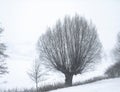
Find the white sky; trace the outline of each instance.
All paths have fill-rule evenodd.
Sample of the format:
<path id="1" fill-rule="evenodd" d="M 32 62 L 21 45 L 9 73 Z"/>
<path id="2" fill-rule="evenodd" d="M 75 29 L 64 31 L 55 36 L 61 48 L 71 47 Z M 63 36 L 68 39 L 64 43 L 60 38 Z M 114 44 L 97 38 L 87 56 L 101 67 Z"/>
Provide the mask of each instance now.
<path id="1" fill-rule="evenodd" d="M 87 18 L 89 22 L 91 20 L 96 26 L 102 43 L 107 54 L 113 47 L 115 43 L 116 39 L 116 34 L 120 29 L 120 1 L 118 0 L 0 0 L 0 24 L 4 29 L 4 42 L 7 44 L 8 48 L 7 52 L 10 57 L 7 60 L 8 65 L 10 73 L 2 79 L 7 81 L 7 83 L 6 84 L 2 84 L 3 88 L 27 87 L 31 82 L 28 77 L 26 73 L 31 64 L 31 63 L 35 58 L 35 53 L 36 43 L 41 33 L 45 32 L 46 28 L 55 24 L 56 20 L 61 19 L 63 19 L 65 15 L 69 15 L 73 16 L 76 13 Z M 107 62 L 105 63 L 109 63 L 109 59 L 105 61 Z M 1 79 L 0 84 L 2 81 Z"/>

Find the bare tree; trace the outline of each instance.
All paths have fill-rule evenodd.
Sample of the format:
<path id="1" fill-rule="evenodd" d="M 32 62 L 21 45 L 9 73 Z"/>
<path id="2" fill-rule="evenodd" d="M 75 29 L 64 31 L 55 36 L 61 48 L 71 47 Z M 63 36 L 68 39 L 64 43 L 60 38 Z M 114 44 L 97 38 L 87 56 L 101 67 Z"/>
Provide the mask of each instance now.
<path id="1" fill-rule="evenodd" d="M 38 92 L 38 84 L 41 80 L 42 76 L 45 75 L 46 72 L 44 72 L 43 73 L 42 68 L 39 62 L 37 61 L 36 60 L 33 64 L 33 66 L 29 72 L 28 73 L 28 74 L 32 81 L 34 81 L 36 86 L 36 91 Z"/>
<path id="2" fill-rule="evenodd" d="M 65 84 L 68 86 L 72 85 L 72 83 L 73 75 L 80 74 L 84 72 L 89 66 L 90 64 L 95 62 L 96 59 L 100 57 L 101 48 L 102 46 L 99 40 L 96 30 L 95 26 L 91 23 L 88 23 L 84 17 L 79 17 L 77 14 L 76 16 L 71 18 L 68 16 L 67 15 L 61 23 L 60 19 L 59 22 L 58 20 L 54 28 L 48 28 L 46 33 L 40 37 L 40 38 L 38 41 L 38 50 L 40 59 L 42 59 L 46 63 L 50 64 L 48 66 L 52 67 L 57 70 L 62 72 L 65 76 Z"/>
<path id="3" fill-rule="evenodd" d="M 6 47 L 4 43 L 0 43 L 0 75 L 2 75 L 6 73 L 8 73 L 7 68 L 5 61 L 5 58 L 8 56 L 4 53 L 6 49 Z M 0 28 L 0 34 L 4 31 L 2 30 L 4 29 Z M 0 39 L 0 41 L 1 41 L 1 40 Z"/>
<path id="4" fill-rule="evenodd" d="M 117 42 L 114 49 L 113 50 L 113 55 L 115 60 L 114 64 L 107 69 L 105 73 L 106 75 L 107 73 L 108 77 L 120 77 L 120 31 L 117 36 Z"/>

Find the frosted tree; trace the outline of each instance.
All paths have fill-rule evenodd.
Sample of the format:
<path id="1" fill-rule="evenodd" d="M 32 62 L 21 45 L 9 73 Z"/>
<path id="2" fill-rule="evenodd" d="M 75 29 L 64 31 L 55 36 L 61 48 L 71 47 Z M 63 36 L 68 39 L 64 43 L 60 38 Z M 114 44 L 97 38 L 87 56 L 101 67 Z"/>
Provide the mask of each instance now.
<path id="1" fill-rule="evenodd" d="M 120 75 L 120 31 L 117 36 L 117 42 L 114 49 L 113 50 L 113 54 L 115 61 L 115 63 L 106 70 L 105 74 L 107 74 L 109 78 L 110 77 L 119 77 Z"/>
<path id="2" fill-rule="evenodd" d="M 7 56 L 5 53 L 6 48 L 5 44 L 1 42 L 1 38 L 0 41 L 0 75 L 2 75 L 8 73 L 7 68 L 5 61 L 5 59 Z M 1 29 L 0 27 L 0 37 L 1 35 L 1 34 L 3 31 L 2 27 Z"/>
<path id="3" fill-rule="evenodd" d="M 36 60 L 37 61 L 34 61 L 32 66 L 28 73 L 29 76 L 32 81 L 35 82 L 36 90 L 38 92 L 38 85 L 41 80 L 42 82 L 42 77 L 44 74 L 45 76 L 47 71 L 43 71 L 42 69 L 44 68 L 40 65 L 43 65 L 41 64 Z"/>
<path id="4" fill-rule="evenodd" d="M 46 33 L 41 36 L 38 41 L 38 46 L 39 58 L 44 61 L 45 64 L 49 67 L 51 67 L 57 70 L 62 72 L 65 76 L 65 83 L 67 86 L 71 86 L 72 84 L 73 75 L 81 74 L 82 73 L 88 68 L 90 68 L 89 66 L 95 63 L 96 59 L 100 58 L 100 55 L 102 46 L 99 40 L 95 26 L 91 23 L 88 23 L 84 17 L 80 17 L 77 15 L 75 15 L 75 16 L 71 18 L 68 16 L 65 17 L 63 21 L 57 21 L 56 25 L 52 28 L 48 28 Z"/>

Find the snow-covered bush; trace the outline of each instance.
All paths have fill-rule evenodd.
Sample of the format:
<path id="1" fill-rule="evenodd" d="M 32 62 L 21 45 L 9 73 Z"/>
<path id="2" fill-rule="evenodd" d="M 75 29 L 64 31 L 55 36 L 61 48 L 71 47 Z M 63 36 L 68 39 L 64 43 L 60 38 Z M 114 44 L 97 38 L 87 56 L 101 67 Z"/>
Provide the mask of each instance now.
<path id="1" fill-rule="evenodd" d="M 114 77 L 120 77 L 120 62 L 118 62 L 108 68 L 106 72 L 104 73 L 108 76 L 107 77 L 113 78 Z"/>

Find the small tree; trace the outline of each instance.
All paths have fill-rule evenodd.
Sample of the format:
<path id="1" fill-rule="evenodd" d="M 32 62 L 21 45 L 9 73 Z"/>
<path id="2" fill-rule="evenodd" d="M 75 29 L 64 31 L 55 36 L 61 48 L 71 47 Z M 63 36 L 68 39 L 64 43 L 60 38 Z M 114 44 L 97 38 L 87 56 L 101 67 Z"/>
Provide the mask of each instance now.
<path id="1" fill-rule="evenodd" d="M 8 73 L 7 70 L 6 63 L 5 62 L 5 58 L 8 56 L 4 53 L 6 49 L 6 48 L 5 44 L 0 42 L 0 75 L 2 75 L 6 73 Z M 4 31 L 2 30 L 4 29 L 0 28 L 0 34 Z M 0 41 L 1 41 L 1 40 L 0 39 Z"/>
<path id="2" fill-rule="evenodd" d="M 75 17 L 70 18 L 69 16 L 65 17 L 64 21 L 57 21 L 56 26 L 55 24 L 54 28 L 48 28 L 46 33 L 40 37 L 40 38 L 38 42 L 38 50 L 40 59 L 41 59 L 46 62 L 44 63 L 46 64 L 48 63 L 49 65 L 48 66 L 53 68 L 57 70 L 62 72 L 65 76 L 65 83 L 67 86 L 71 86 L 72 84 L 73 75 L 80 74 L 84 72 L 90 65 L 90 64 L 95 62 L 98 57 L 100 57 L 101 48 L 102 46 L 99 40 L 96 30 L 95 26 L 92 25 L 92 23 L 88 23 L 85 18 L 81 17 L 80 18 L 77 14 Z"/>
<path id="3" fill-rule="evenodd" d="M 32 81 L 34 81 L 36 86 L 36 91 L 38 92 L 38 84 L 41 80 L 42 76 L 45 75 L 46 72 L 43 72 L 42 69 L 41 64 L 37 61 L 36 60 L 33 64 L 33 66 L 29 72 L 28 73 L 28 74 Z"/>

